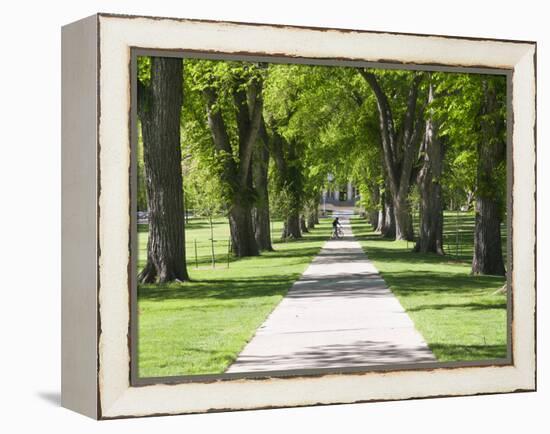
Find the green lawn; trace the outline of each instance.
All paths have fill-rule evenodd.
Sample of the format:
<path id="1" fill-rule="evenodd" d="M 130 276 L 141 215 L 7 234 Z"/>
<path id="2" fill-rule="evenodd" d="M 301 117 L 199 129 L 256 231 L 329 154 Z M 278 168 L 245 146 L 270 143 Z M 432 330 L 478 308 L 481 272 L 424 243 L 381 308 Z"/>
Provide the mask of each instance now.
<path id="1" fill-rule="evenodd" d="M 374 263 L 393 292 L 406 310 L 440 362 L 488 359 L 506 357 L 506 296 L 502 294 L 493 295 L 493 292 L 502 286 L 505 278 L 493 276 L 470 276 L 472 244 L 473 214 L 465 213 L 460 216 L 459 223 L 463 244 L 458 257 L 411 253 L 412 243 L 401 241 L 386 240 L 380 237 L 365 220 L 356 219 L 352 220 L 353 231 L 368 256 Z M 455 235 L 452 217 L 446 214 L 446 245 L 453 242 Z"/>
<path id="2" fill-rule="evenodd" d="M 229 235 L 227 219 L 216 219 L 214 227 L 214 240 L 221 240 L 215 244 L 217 265 L 213 269 L 211 263 L 210 230 L 207 220 L 192 220 L 186 227 L 188 268 L 192 282 L 161 285 L 138 285 L 138 368 L 140 377 L 148 377 L 223 373 L 268 315 L 280 301 L 295 280 L 299 277 L 330 235 L 330 220 L 322 220 L 320 225 L 301 240 L 286 243 L 274 242 L 275 252 L 262 253 L 261 257 L 232 259 L 227 268 L 227 242 Z M 139 267 L 143 267 L 146 256 L 147 233 L 145 225 L 139 227 Z M 282 226 L 281 221 L 274 224 L 274 239 L 278 239 Z M 195 268 L 194 257 L 194 242 L 196 238 L 199 268 Z"/>

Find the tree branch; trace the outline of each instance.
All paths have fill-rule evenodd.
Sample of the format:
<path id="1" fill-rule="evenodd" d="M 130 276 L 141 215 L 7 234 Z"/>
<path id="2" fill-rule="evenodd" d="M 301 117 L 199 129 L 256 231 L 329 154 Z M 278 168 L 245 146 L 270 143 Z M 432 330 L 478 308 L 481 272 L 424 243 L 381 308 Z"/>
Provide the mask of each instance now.
<path id="1" fill-rule="evenodd" d="M 207 87 L 203 92 L 206 102 L 207 117 L 208 123 L 216 150 L 224 154 L 224 171 L 223 176 L 227 181 L 231 183 L 237 175 L 237 169 L 232 150 L 231 145 L 223 117 L 220 108 L 216 106 L 218 99 L 216 92 L 213 88 Z"/>
<path id="2" fill-rule="evenodd" d="M 394 151 L 394 144 L 395 134 L 393 126 L 393 118 L 387 97 L 383 91 L 376 77 L 373 73 L 369 72 L 363 68 L 358 68 L 359 73 L 367 82 L 373 91 L 377 101 L 377 105 L 379 116 L 379 123 L 384 159 L 389 180 L 391 185 L 392 191 L 397 192 L 398 186 L 398 181 L 395 167 L 396 165 Z"/>
<path id="3" fill-rule="evenodd" d="M 402 165 L 399 189 L 401 194 L 404 194 L 410 183 L 411 174 L 415 155 L 417 155 L 421 140 L 420 133 L 421 129 L 421 125 L 424 125 L 423 120 L 423 114 L 427 103 L 424 104 L 418 114 L 416 110 L 418 95 L 418 89 L 423 78 L 423 74 L 416 74 L 411 84 L 408 97 L 407 106 L 407 111 L 405 115 L 404 123 L 403 146 L 403 163 Z"/>
<path id="4" fill-rule="evenodd" d="M 215 146 L 218 151 L 223 151 L 231 154 L 231 147 L 224 120 L 219 107 L 215 107 L 218 101 L 218 97 L 214 89 L 210 88 L 206 88 L 203 92 L 206 100 L 206 104 L 208 124 L 210 128 Z"/>
<path id="5" fill-rule="evenodd" d="M 247 124 L 248 127 L 244 138 L 244 142 L 240 143 L 239 150 L 240 161 L 239 172 L 239 178 L 241 185 L 245 185 L 250 169 L 250 164 L 255 142 L 258 138 L 261 122 L 263 109 L 262 88 L 262 83 L 260 79 L 255 79 L 248 88 L 247 93 L 247 100 L 249 103 L 247 104 L 249 116 Z"/>

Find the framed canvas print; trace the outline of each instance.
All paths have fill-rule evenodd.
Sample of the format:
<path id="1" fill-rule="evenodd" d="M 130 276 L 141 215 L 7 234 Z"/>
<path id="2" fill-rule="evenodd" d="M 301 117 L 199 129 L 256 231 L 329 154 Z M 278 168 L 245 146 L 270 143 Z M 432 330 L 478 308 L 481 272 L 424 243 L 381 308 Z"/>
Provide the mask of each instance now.
<path id="1" fill-rule="evenodd" d="M 62 405 L 97 419 L 530 391 L 536 389 L 535 280 L 536 46 L 535 42 L 98 14 L 62 28 Z"/>

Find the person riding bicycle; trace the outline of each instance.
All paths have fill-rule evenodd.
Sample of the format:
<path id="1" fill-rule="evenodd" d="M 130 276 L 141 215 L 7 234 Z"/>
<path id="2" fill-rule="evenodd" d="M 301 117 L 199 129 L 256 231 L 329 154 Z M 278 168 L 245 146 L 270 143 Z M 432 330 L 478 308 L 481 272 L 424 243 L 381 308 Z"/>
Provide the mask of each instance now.
<path id="1" fill-rule="evenodd" d="M 332 224 L 333 228 L 333 235 L 332 233 L 333 238 L 339 238 L 340 236 L 338 229 L 338 228 L 342 228 L 342 226 L 339 221 L 339 217 L 337 217 L 333 220 Z"/>

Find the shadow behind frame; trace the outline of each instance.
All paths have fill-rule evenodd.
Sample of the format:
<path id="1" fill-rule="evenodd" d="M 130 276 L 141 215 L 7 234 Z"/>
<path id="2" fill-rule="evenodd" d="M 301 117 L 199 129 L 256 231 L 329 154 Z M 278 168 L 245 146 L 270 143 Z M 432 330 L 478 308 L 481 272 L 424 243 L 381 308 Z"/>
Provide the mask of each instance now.
<path id="1" fill-rule="evenodd" d="M 372 62 L 344 59 L 328 59 L 293 57 L 248 53 L 241 54 L 173 49 L 165 50 L 136 47 L 131 47 L 129 68 L 131 104 L 129 110 L 130 156 L 129 184 L 130 190 L 130 218 L 128 279 L 130 307 L 130 317 L 128 335 L 128 345 L 130 357 L 130 387 L 136 387 L 157 384 L 175 384 L 195 382 L 205 383 L 247 378 L 259 380 L 271 378 L 285 378 L 310 376 L 320 376 L 330 374 L 358 374 L 377 371 L 426 370 L 441 368 L 454 368 L 513 365 L 512 336 L 513 312 L 513 283 L 511 278 L 513 263 L 513 205 L 512 188 L 514 183 L 513 174 L 513 149 L 512 136 L 514 119 L 512 105 L 512 80 L 513 70 L 482 67 L 470 67 L 429 64 L 406 64 L 395 62 Z M 388 69 L 502 75 L 506 76 L 507 86 L 506 181 L 506 205 L 507 247 L 506 258 L 507 280 L 507 354 L 505 358 L 455 362 L 401 363 L 396 364 L 359 367 L 326 368 L 242 373 L 156 377 L 139 377 L 138 362 L 138 347 L 139 343 L 138 328 L 137 262 L 138 254 L 137 211 L 137 154 L 138 132 L 137 103 L 137 59 L 141 56 L 171 57 L 211 60 L 261 62 L 287 64 L 351 67 L 363 67 Z"/>

